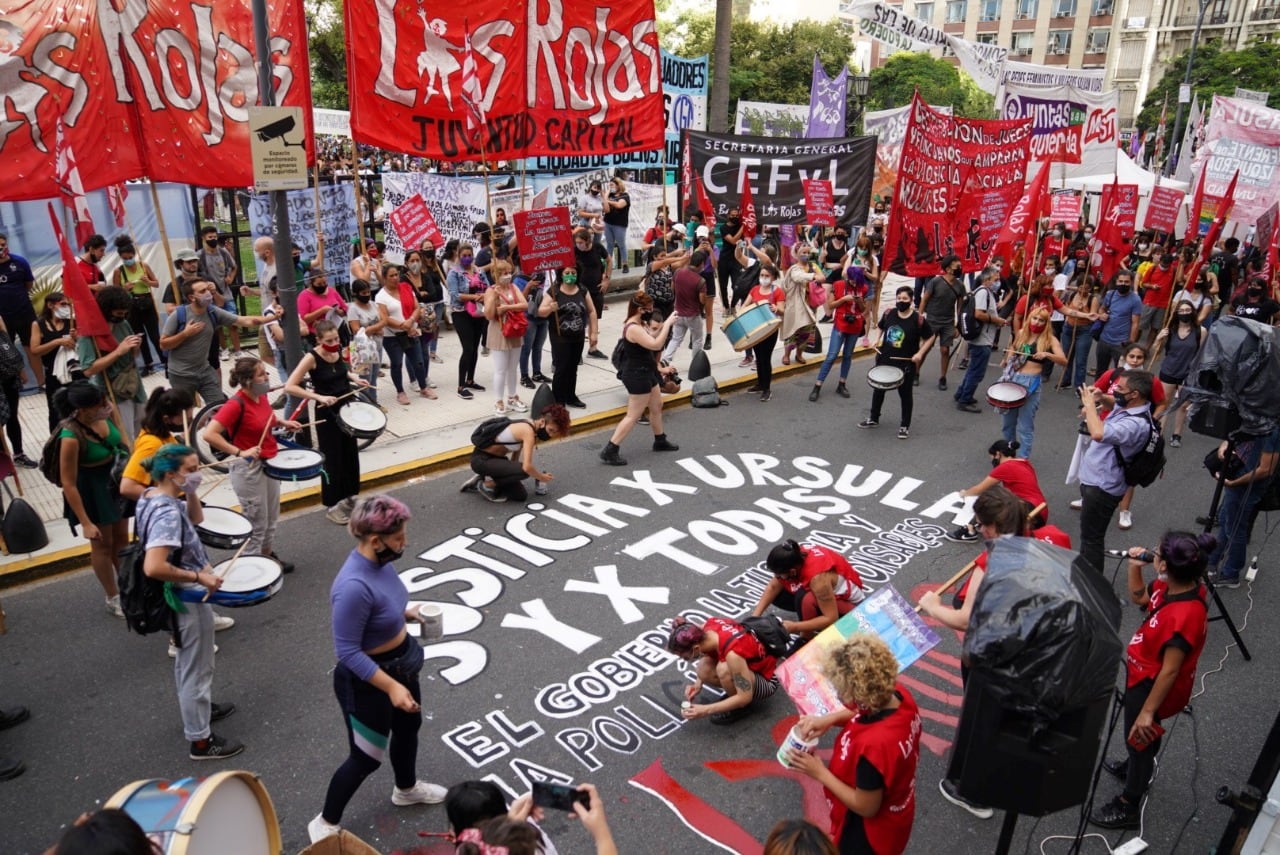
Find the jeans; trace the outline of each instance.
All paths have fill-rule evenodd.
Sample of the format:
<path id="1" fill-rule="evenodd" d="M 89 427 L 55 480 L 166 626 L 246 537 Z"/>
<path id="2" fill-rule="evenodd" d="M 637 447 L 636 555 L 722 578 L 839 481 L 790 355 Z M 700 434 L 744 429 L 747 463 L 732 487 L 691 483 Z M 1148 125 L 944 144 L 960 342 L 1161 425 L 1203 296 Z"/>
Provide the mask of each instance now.
<path id="1" fill-rule="evenodd" d="M 669 341 L 662 354 L 662 359 L 669 362 L 674 356 L 683 342 L 686 334 L 690 335 L 695 348 L 701 347 L 703 336 L 703 315 L 698 315 L 687 317 L 678 315 L 673 325 Z"/>
<path id="2" fill-rule="evenodd" d="M 186 613 L 175 613 L 179 646 L 174 665 L 174 673 L 185 739 L 192 742 L 208 738 L 211 733 L 210 725 L 213 671 L 214 667 L 213 610 L 209 604 L 185 602 Z"/>
<path id="3" fill-rule="evenodd" d="M 833 326 L 829 334 L 829 344 L 826 356 L 820 368 L 817 378 L 817 385 L 821 385 L 825 380 L 837 356 L 841 354 L 841 361 L 839 379 L 842 384 L 847 380 L 858 336 L 842 332 Z"/>
<path id="4" fill-rule="evenodd" d="M 1115 511 L 1124 495 L 1112 495 L 1098 487 L 1081 484 L 1082 506 L 1080 520 L 1081 531 L 1079 555 L 1091 568 L 1100 573 L 1104 573 L 1105 537 Z"/>
<path id="5" fill-rule="evenodd" d="M 231 462 L 230 478 L 234 492 L 241 504 L 241 512 L 251 523 L 252 533 L 244 548 L 244 555 L 270 555 L 274 552 L 273 543 L 278 523 L 280 504 L 280 481 L 267 477 L 260 462 L 238 459 Z"/>
<path id="6" fill-rule="evenodd" d="M 1072 388 L 1077 388 L 1087 382 L 1087 362 L 1093 338 L 1089 331 L 1089 324 L 1074 326 L 1064 324 L 1060 339 L 1061 348 L 1068 358 L 1062 385 Z"/>
<path id="7" fill-rule="evenodd" d="M 1034 419 L 1039 405 L 1043 378 L 1041 374 L 1026 374 L 1018 373 L 1011 380 L 1027 388 L 1028 394 L 1021 407 L 1014 409 L 1005 409 L 1002 414 L 1002 434 L 1005 440 L 1011 443 L 1016 439 L 1019 444 L 1017 458 L 1026 459 L 1030 458 L 1034 437 Z"/>
<path id="8" fill-rule="evenodd" d="M 904 373 L 903 382 L 897 387 L 901 408 L 901 419 L 900 426 L 904 428 L 910 428 L 913 411 L 913 392 L 914 378 L 917 372 L 914 362 L 895 360 Z M 879 422 L 886 393 L 886 390 L 877 388 L 873 391 L 870 417 L 872 421 Z"/>
<path id="9" fill-rule="evenodd" d="M 975 394 L 978 386 L 984 379 L 992 350 L 991 346 L 976 345 L 970 341 L 968 348 L 968 366 L 954 396 L 955 402 L 963 404 L 976 402 Z"/>
<path id="10" fill-rule="evenodd" d="M 429 308 L 433 309 L 437 322 L 439 328 L 442 329 L 446 318 L 447 304 L 442 301 L 436 303 L 428 304 Z M 427 356 L 436 355 L 440 336 L 438 331 L 431 339 L 427 349 Z"/>
<path id="11" fill-rule="evenodd" d="M 537 374 L 542 374 L 542 361 L 543 351 L 549 331 L 549 319 L 543 318 L 531 319 L 524 337 L 520 353 L 520 371 L 521 377 L 530 377 Z"/>
<path id="12" fill-rule="evenodd" d="M 1097 343 L 1095 365 L 1096 373 L 1099 377 L 1107 370 L 1115 366 L 1122 355 L 1124 343 L 1111 344 L 1099 339 Z"/>
<path id="13" fill-rule="evenodd" d="M 397 393 L 404 393 L 404 387 L 401 372 L 402 365 L 407 361 L 407 371 L 411 380 L 418 383 L 420 389 L 428 388 L 426 363 L 423 356 L 420 337 L 414 337 L 393 335 L 384 337 L 384 348 L 389 358 L 392 381 Z"/>
<path id="14" fill-rule="evenodd" d="M 626 235 L 627 237 L 627 225 L 614 225 L 605 223 L 605 242 L 608 255 L 611 260 L 615 258 L 615 247 L 619 250 L 617 266 L 628 266 Z"/>
<path id="15" fill-rule="evenodd" d="M 1160 750 L 1162 738 L 1155 739 L 1142 750 L 1138 750 L 1128 743 L 1127 737 L 1149 696 L 1154 683 L 1149 678 L 1126 690 L 1124 694 L 1123 722 L 1128 763 L 1123 795 L 1126 802 L 1135 806 L 1139 805 L 1147 790 L 1155 767 L 1155 760 Z"/>
<path id="16" fill-rule="evenodd" d="M 1259 481 L 1246 485 L 1224 489 L 1218 513 L 1219 529 L 1217 535 L 1217 545 L 1208 558 L 1208 569 L 1218 568 L 1220 576 L 1227 578 L 1238 578 L 1245 567 L 1248 558 L 1247 551 L 1254 515 L 1254 510 L 1267 491 L 1269 481 Z"/>

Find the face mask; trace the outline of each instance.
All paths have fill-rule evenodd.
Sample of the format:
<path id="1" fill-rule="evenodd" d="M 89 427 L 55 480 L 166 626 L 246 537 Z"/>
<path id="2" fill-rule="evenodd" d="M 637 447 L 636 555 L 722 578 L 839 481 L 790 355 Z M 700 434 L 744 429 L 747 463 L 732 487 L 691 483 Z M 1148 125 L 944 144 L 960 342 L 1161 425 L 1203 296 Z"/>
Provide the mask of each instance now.
<path id="1" fill-rule="evenodd" d="M 369 258 L 373 259 L 377 259 L 379 256 L 379 251 L 376 249 L 369 249 L 368 254 Z"/>
<path id="2" fill-rule="evenodd" d="M 195 471 L 186 474 L 186 475 L 175 479 L 175 482 L 179 488 L 189 492 L 198 489 L 203 480 L 203 472 L 199 471 Z"/>
<path id="3" fill-rule="evenodd" d="M 311 288 L 315 291 L 321 293 L 327 289 L 327 284 L 322 282 L 312 283 Z"/>
<path id="4" fill-rule="evenodd" d="M 1144 251 L 1148 248 L 1148 244 L 1144 243 L 1138 243 L 1137 247 L 1139 251 Z"/>
<path id="5" fill-rule="evenodd" d="M 1127 406 L 1128 395 L 1118 391 L 1113 393 L 1116 406 L 1122 408 Z"/>
<path id="6" fill-rule="evenodd" d="M 562 281 L 566 284 L 576 284 L 578 280 L 576 274 L 565 274 Z"/>
<path id="7" fill-rule="evenodd" d="M 910 310 L 913 302 L 909 301 L 896 301 L 896 307 L 899 312 L 906 312 Z"/>
<path id="8" fill-rule="evenodd" d="M 1045 322 L 1030 322 L 1028 326 L 1031 332 L 1038 335 L 1045 330 L 1046 326 Z"/>
<path id="9" fill-rule="evenodd" d="M 802 264 L 807 263 L 810 259 L 810 255 L 806 252 L 797 254 L 797 261 Z"/>
<path id="10" fill-rule="evenodd" d="M 411 262 L 408 264 L 408 268 L 411 272 L 416 273 L 420 271 L 422 266 L 420 262 Z"/>
<path id="11" fill-rule="evenodd" d="M 993 469 L 1000 463 L 999 458 L 995 457 L 991 457 L 991 465 Z"/>
<path id="12" fill-rule="evenodd" d="M 269 393 L 270 389 L 270 385 L 269 382 L 264 381 L 260 382 L 253 382 L 250 386 L 250 390 L 253 394 L 261 396 Z"/>
<path id="13" fill-rule="evenodd" d="M 544 427 L 539 427 L 535 429 L 535 436 L 540 441 L 548 441 L 551 437 L 549 431 Z"/>
<path id="14" fill-rule="evenodd" d="M 215 246 L 217 242 L 216 238 L 207 238 L 204 243 L 208 246 Z"/>
<path id="15" fill-rule="evenodd" d="M 381 564 L 386 564 L 400 559 L 404 555 L 404 550 L 395 550 L 391 548 L 384 543 L 380 548 L 375 551 L 375 559 Z"/>
<path id="16" fill-rule="evenodd" d="M 1055 229 L 1053 232 L 1053 236 L 1056 238 L 1061 238 L 1063 234 L 1064 233 L 1060 230 Z"/>
<path id="17" fill-rule="evenodd" d="M 353 295 L 357 302 L 366 303 L 370 301 L 371 297 L 370 293 L 361 293 Z"/>
<path id="18" fill-rule="evenodd" d="M 69 319 L 71 316 L 71 308 L 68 306 L 60 306 L 53 311 L 56 318 L 63 319 Z"/>
<path id="19" fill-rule="evenodd" d="M 125 266 L 132 267 L 137 264 L 137 258 L 129 258 L 127 259 L 122 259 L 122 261 Z"/>
<path id="20" fill-rule="evenodd" d="M 1117 288 L 1118 293 L 1122 294 L 1126 294 L 1130 293 L 1132 289 L 1132 285 L 1118 285 Z"/>
<path id="21" fill-rule="evenodd" d="M 962 268 L 955 268 L 950 271 L 950 275 L 954 278 L 958 278 L 962 272 Z"/>
<path id="22" fill-rule="evenodd" d="M 207 307 L 211 305 L 213 301 L 213 295 L 208 293 L 197 295 L 197 304 L 204 307 Z"/>
<path id="23" fill-rule="evenodd" d="M 1187 324 L 1191 323 L 1194 317 L 1194 314 L 1179 313 L 1177 317 L 1180 323 Z"/>
<path id="24" fill-rule="evenodd" d="M 1055 275 L 1057 271 L 1055 266 L 1048 266 L 1044 269 L 1047 275 Z"/>
<path id="25" fill-rule="evenodd" d="M 1093 233 L 1091 232 L 1085 232 L 1084 235 L 1085 240 L 1091 240 L 1093 237 Z"/>
<path id="26" fill-rule="evenodd" d="M 473 257 L 468 256 L 464 256 L 459 259 L 460 265 L 464 268 L 468 268 L 472 266 L 473 262 Z"/>
<path id="27" fill-rule="evenodd" d="M 650 323 L 653 316 L 653 312 L 642 312 L 640 317 L 642 322 L 646 324 Z"/>
<path id="28" fill-rule="evenodd" d="M 768 288 L 772 286 L 773 282 L 771 277 L 762 275 L 759 279 L 759 284 L 764 288 Z"/>
<path id="29" fill-rule="evenodd" d="M 331 353 L 336 353 L 340 351 L 342 346 L 340 342 L 332 344 L 322 343 L 321 348 L 325 351 Z"/>
<path id="30" fill-rule="evenodd" d="M 1251 287 L 1247 289 L 1247 294 L 1252 297 L 1256 297 L 1262 295 L 1262 288 L 1257 288 Z"/>
<path id="31" fill-rule="evenodd" d="M 858 249 L 856 253 L 860 256 L 867 256 L 868 254 L 868 250 L 866 249 Z"/>

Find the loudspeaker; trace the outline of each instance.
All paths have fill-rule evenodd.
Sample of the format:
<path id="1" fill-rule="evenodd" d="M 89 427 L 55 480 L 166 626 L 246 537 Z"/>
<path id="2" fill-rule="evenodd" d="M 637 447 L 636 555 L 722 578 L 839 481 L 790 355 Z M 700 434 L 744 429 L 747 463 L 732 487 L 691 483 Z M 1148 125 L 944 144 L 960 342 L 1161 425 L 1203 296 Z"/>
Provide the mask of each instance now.
<path id="1" fill-rule="evenodd" d="M 965 698 L 947 777 L 956 782 L 961 795 L 975 803 L 1031 816 L 1041 816 L 1083 803 L 1087 798 L 1112 698 L 1108 695 L 1064 712 L 1047 726 L 1015 711 L 1004 708 L 981 672 L 969 671 L 965 687 Z"/>
<path id="2" fill-rule="evenodd" d="M 1225 403 L 1204 402 L 1193 406 L 1190 414 L 1189 427 L 1195 433 L 1225 440 L 1242 427 L 1242 419 L 1239 411 Z"/>

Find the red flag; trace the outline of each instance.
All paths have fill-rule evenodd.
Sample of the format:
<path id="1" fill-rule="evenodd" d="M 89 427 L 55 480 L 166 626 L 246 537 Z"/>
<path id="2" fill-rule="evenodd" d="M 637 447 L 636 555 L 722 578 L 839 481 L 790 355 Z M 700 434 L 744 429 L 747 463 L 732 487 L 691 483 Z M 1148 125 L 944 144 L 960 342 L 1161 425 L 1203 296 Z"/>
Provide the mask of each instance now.
<path id="1" fill-rule="evenodd" d="M 1208 232 L 1201 246 L 1200 255 L 1190 270 L 1186 281 L 1194 283 L 1201 267 L 1208 262 L 1213 252 L 1214 247 L 1224 228 L 1234 205 L 1234 194 L 1239 174 L 1238 169 L 1233 176 L 1224 194 L 1218 201 L 1215 215 Z M 1221 295 L 1224 300 L 1229 300 L 1231 296 Z"/>
<path id="2" fill-rule="evenodd" d="M 65 205 L 72 211 L 75 227 L 77 246 L 84 246 L 89 237 L 96 233 L 73 151 L 66 137 L 63 121 L 59 115 L 56 123 L 55 136 L 55 177 Z"/>
<path id="3" fill-rule="evenodd" d="M 109 206 L 117 227 L 124 227 L 126 223 L 127 210 L 125 204 L 129 192 L 123 183 L 116 183 L 108 187 L 106 191 Z"/>
<path id="4" fill-rule="evenodd" d="M 97 302 L 84 279 L 77 259 L 67 242 L 61 226 L 55 213 L 53 204 L 49 202 L 48 207 L 55 238 L 59 246 L 63 263 L 63 276 L 62 291 L 72 304 L 77 334 L 81 336 L 92 336 L 100 353 L 106 353 L 115 349 L 118 345 Z"/>
<path id="5" fill-rule="evenodd" d="M 1095 234 L 1091 256 L 1091 260 L 1104 282 L 1109 282 L 1119 267 L 1120 261 L 1127 249 L 1126 224 L 1121 222 L 1123 215 L 1121 185 L 1112 183 L 1103 186 L 1102 199 L 1103 206 Z"/>
<path id="6" fill-rule="evenodd" d="M 695 172 L 694 177 L 695 201 L 698 208 L 704 215 L 704 222 L 708 229 L 714 230 L 716 222 L 713 206 L 706 192 L 705 187 L 699 175 Z"/>
<path id="7" fill-rule="evenodd" d="M 1008 217 L 987 259 L 987 264 L 997 255 L 1004 257 L 1006 261 L 1012 260 L 1015 243 L 1021 240 L 1028 249 L 1034 247 L 1039 212 L 1046 202 L 1047 181 L 1049 170 L 1047 166 L 1042 165 L 1030 185 L 1027 186 L 1021 198 Z"/>
<path id="8" fill-rule="evenodd" d="M 756 209 L 745 170 L 742 177 L 739 205 L 743 226 L 743 237 L 748 240 L 756 237 L 758 220 Z"/>
<path id="9" fill-rule="evenodd" d="M 479 79 L 478 66 L 473 52 L 469 22 L 464 21 L 464 43 L 461 70 L 461 92 L 463 101 L 467 109 L 466 119 L 467 135 L 472 144 L 479 143 L 485 131 L 487 123 L 483 105 L 483 90 Z"/>
<path id="10" fill-rule="evenodd" d="M 1202 168 L 1196 187 L 1188 217 L 1187 230 L 1184 236 L 1184 243 L 1191 243 L 1198 234 L 1198 228 L 1201 211 L 1203 206 L 1205 174 L 1207 170 Z"/>

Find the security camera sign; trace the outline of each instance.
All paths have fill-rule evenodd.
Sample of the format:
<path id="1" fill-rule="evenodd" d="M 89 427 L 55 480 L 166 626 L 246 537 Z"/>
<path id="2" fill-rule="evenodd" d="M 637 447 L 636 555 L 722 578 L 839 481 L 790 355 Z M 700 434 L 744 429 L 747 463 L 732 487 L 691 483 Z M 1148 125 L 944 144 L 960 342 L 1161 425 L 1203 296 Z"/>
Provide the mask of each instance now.
<path id="1" fill-rule="evenodd" d="M 250 107 L 248 111 L 255 190 L 263 191 L 302 189 L 308 187 L 308 174 L 306 158 L 305 129 L 301 107 Z"/>

